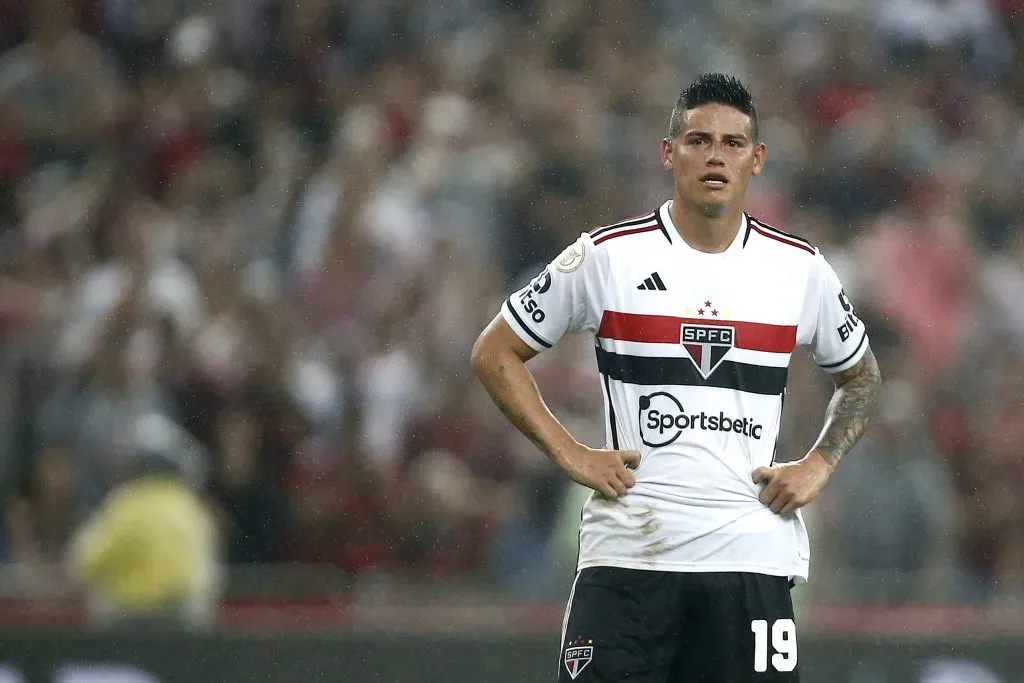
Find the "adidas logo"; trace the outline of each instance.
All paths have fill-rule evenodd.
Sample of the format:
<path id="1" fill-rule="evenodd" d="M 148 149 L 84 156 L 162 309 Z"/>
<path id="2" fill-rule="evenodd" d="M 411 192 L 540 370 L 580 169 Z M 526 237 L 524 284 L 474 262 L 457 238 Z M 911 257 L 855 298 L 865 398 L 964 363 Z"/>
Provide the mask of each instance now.
<path id="1" fill-rule="evenodd" d="M 665 285 L 657 272 L 653 272 L 650 276 L 645 279 L 644 282 L 637 287 L 638 290 L 657 291 L 668 291 Z"/>

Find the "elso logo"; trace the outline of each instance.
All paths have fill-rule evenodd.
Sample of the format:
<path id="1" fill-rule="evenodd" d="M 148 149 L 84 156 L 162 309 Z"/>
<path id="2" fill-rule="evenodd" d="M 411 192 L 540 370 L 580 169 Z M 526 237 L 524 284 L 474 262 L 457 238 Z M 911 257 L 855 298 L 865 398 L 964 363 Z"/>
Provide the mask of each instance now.
<path id="1" fill-rule="evenodd" d="M 645 445 L 652 447 L 665 446 L 675 441 L 688 429 L 699 429 L 703 431 L 730 432 L 760 440 L 764 428 L 749 418 L 731 418 L 720 412 L 716 415 L 702 412 L 698 413 L 686 414 L 680 402 L 672 395 L 666 392 L 656 392 L 639 398 L 639 423 L 641 439 Z"/>

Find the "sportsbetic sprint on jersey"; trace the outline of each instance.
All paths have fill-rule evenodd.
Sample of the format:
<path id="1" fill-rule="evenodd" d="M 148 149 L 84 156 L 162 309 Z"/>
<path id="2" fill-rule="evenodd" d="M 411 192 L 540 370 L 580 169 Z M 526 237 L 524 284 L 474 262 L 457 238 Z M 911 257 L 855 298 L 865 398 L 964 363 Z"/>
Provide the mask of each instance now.
<path id="1" fill-rule="evenodd" d="M 698 429 L 703 431 L 728 432 L 759 440 L 762 435 L 763 427 L 749 418 L 736 418 L 726 415 L 721 411 L 709 414 L 703 411 L 687 413 L 677 398 L 668 392 L 661 391 L 641 396 L 639 400 L 639 423 L 641 438 L 644 444 L 650 447 L 660 447 L 668 445 L 680 438 L 685 431 L 691 429 Z"/>

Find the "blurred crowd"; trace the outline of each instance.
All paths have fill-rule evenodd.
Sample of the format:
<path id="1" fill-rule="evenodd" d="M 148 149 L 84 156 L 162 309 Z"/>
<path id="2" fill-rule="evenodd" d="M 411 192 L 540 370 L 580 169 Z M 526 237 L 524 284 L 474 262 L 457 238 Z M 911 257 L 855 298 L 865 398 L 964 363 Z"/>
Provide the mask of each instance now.
<path id="1" fill-rule="evenodd" d="M 878 422 L 808 514 L 819 545 L 813 568 L 827 600 L 990 600 L 1024 595 L 1024 322 L 1024 1 L 1017 0 L 791 0 L 627 3 L 612 0 L 0 0 L 0 562 L 30 568 L 61 566 L 77 529 L 133 468 L 132 424 L 141 414 L 165 414 L 201 443 L 207 467 L 199 490 L 217 523 L 223 558 L 230 563 L 318 562 L 348 572 L 486 579 L 514 596 L 542 594 L 574 561 L 580 491 L 508 426 L 469 373 L 468 349 L 508 292 L 524 283 L 582 231 L 651 209 L 670 196 L 656 150 L 678 92 L 701 70 L 728 70 L 750 85 L 759 108 L 769 167 L 752 185 L 749 212 L 817 244 L 836 267 L 869 330 L 887 382 Z M 552 410 L 586 443 L 603 442 L 602 405 L 590 340 L 573 337 L 531 363 Z M 781 454 L 799 458 L 815 437 L 832 386 L 804 359 L 792 367 Z"/>

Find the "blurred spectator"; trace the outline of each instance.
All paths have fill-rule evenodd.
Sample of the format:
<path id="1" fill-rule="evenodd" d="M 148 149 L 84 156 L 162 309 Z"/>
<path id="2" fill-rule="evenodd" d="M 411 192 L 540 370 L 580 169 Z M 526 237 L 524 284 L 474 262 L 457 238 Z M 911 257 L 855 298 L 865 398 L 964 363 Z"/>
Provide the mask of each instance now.
<path id="1" fill-rule="evenodd" d="M 38 566 L 59 561 L 82 513 L 81 502 L 76 486 L 76 468 L 80 466 L 73 462 L 68 444 L 59 441 L 46 443 L 32 459 L 27 483 L 23 492 L 12 500 L 5 514 L 6 524 L 5 535 L 7 546 L 7 556 L 10 561 Z"/>
<path id="2" fill-rule="evenodd" d="M 71 3 L 60 0 L 43 0 L 27 4 L 28 34 L 24 42 L 5 53 L 0 61 L 0 100 L 4 101 L 4 117 L 14 130 L 6 134 L 20 140 L 34 163 L 62 160 L 80 164 L 102 149 L 100 145 L 114 143 L 114 134 L 126 97 L 117 66 L 94 40 L 78 28 Z"/>
<path id="3" fill-rule="evenodd" d="M 958 553 L 961 598 L 973 600 L 1020 600 L 1023 596 L 1019 562 L 1023 545 L 1018 523 L 1024 518 L 1024 503 L 1018 493 L 1018 487 L 1024 484 L 1024 466 L 1016 451 L 1016 441 L 1024 436 L 1024 364 L 1018 358 L 1002 368 L 990 395 L 984 399 L 980 410 L 968 417 L 968 448 L 957 449 L 952 455 L 957 487 L 960 491 L 963 532 Z"/>
<path id="4" fill-rule="evenodd" d="M 91 619 L 97 624 L 172 625 L 196 627 L 210 626 L 219 589 L 217 546 L 213 518 L 194 489 L 200 484 L 206 464 L 194 441 L 170 421 L 151 413 L 133 421 L 130 443 L 134 460 L 124 481 L 114 488 L 99 509 L 76 533 L 69 559 L 73 573 L 87 591 Z"/>
<path id="5" fill-rule="evenodd" d="M 402 493 L 392 481 L 377 476 L 363 460 L 330 439 L 324 438 L 306 443 L 297 455 L 288 479 L 288 522 L 286 559 L 295 562 L 313 564 L 329 564 L 349 575 L 386 568 L 396 557 L 395 529 Z"/>
<path id="6" fill-rule="evenodd" d="M 254 406 L 239 402 L 222 407 L 215 428 L 214 443 L 217 460 L 212 478 L 210 494 L 223 515 L 226 558 L 229 562 L 256 562 L 265 563 L 278 559 L 281 548 L 285 509 L 281 491 L 283 483 L 281 476 L 267 460 L 262 426 Z"/>
<path id="7" fill-rule="evenodd" d="M 965 326 L 970 319 L 968 313 L 973 302 L 969 296 L 976 262 L 972 257 L 973 243 L 967 228 L 966 207 L 956 196 L 938 188 L 913 199 L 912 209 L 883 215 L 865 240 L 861 266 L 871 280 L 868 295 L 874 305 L 909 343 L 914 356 L 911 360 L 925 372 L 937 372 L 950 363 L 968 331 Z"/>
<path id="8" fill-rule="evenodd" d="M 931 50 L 947 50 L 959 54 L 981 67 L 984 62 L 1003 61 L 1007 55 L 1005 36 L 992 4 L 984 0 L 897 0 L 885 3 L 878 20 L 892 58 L 898 61 L 925 57 Z"/>

